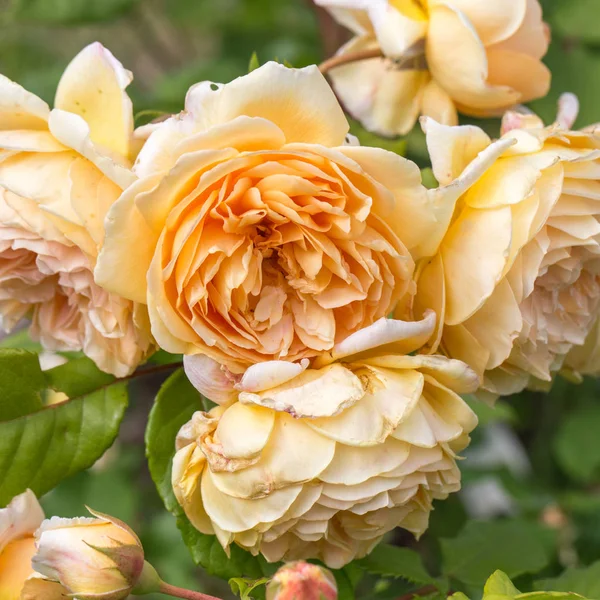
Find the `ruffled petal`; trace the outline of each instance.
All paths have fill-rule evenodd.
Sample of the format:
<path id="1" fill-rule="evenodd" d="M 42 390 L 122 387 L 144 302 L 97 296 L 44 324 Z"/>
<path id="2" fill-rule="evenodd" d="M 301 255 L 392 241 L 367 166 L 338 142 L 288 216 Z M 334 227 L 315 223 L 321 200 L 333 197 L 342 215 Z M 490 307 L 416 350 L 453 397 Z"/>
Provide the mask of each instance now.
<path id="1" fill-rule="evenodd" d="M 520 102 L 521 92 L 506 86 L 496 86 L 488 83 L 488 66 L 485 48 L 472 25 L 465 15 L 448 4 L 439 4 L 431 10 L 426 52 L 430 71 L 434 79 L 446 90 L 453 100 L 465 107 L 475 107 L 480 110 L 493 112 Z"/>
<path id="2" fill-rule="evenodd" d="M 222 124 L 239 116 L 260 117 L 273 122 L 284 132 L 287 142 L 305 142 L 333 146 L 342 145 L 349 128 L 346 118 L 331 89 L 315 65 L 301 69 L 289 69 L 275 62 L 269 62 L 247 75 L 213 90 L 210 84 L 199 84 L 189 92 L 186 101 L 186 109 L 205 127 Z"/>
<path id="3" fill-rule="evenodd" d="M 55 103 L 56 108 L 78 115 L 84 119 L 89 127 L 91 141 L 107 151 L 121 157 L 129 157 L 131 137 L 133 133 L 133 112 L 131 100 L 124 90 L 134 78 L 111 53 L 97 42 L 87 46 L 71 61 L 61 78 L 56 92 Z"/>

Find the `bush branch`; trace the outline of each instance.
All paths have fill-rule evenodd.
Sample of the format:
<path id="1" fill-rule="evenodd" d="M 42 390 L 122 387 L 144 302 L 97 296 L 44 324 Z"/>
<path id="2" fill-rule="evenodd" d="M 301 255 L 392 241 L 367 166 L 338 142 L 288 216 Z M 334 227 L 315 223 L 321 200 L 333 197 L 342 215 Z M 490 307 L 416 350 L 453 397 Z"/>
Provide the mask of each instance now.
<path id="1" fill-rule="evenodd" d="M 376 58 L 381 58 L 384 56 L 380 48 L 373 48 L 375 49 L 370 49 L 353 52 L 349 52 L 344 54 L 334 56 L 326 60 L 318 66 L 321 73 L 325 74 L 334 68 L 347 64 L 359 61 Z"/>

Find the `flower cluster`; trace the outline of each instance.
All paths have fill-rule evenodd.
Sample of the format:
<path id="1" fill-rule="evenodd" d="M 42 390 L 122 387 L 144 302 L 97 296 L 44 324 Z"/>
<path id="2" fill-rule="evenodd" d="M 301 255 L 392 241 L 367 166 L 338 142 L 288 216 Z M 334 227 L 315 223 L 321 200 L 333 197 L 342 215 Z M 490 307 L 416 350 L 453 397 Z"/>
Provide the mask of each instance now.
<path id="1" fill-rule="evenodd" d="M 398 525 L 418 536 L 426 529 L 432 504 L 460 488 L 459 453 L 467 446 L 477 418 L 459 394 L 477 392 L 490 398 L 550 383 L 561 370 L 575 377 L 600 371 L 600 138 L 594 130 L 572 131 L 577 101 L 566 95 L 551 127 L 519 109 L 507 112 L 498 141 L 474 126 L 456 126 L 456 109 L 471 115 L 492 115 L 546 92 L 550 76 L 540 61 L 549 42 L 537 0 L 503 2 L 364 0 L 319 0 L 357 34 L 340 56 L 377 48 L 371 58 L 332 69 L 333 83 L 347 108 L 373 130 L 388 134 L 408 131 L 420 113 L 438 189 L 425 188 L 417 165 L 393 152 L 359 145 L 334 93 L 317 67 L 293 69 L 271 62 L 227 84 L 198 83 L 188 91 L 183 112 L 133 130 L 132 105 L 125 91 L 132 75 L 99 43 L 84 49 L 67 68 L 58 87 L 54 109 L 7 78 L 0 79 L 0 316 L 6 329 L 28 316 L 33 337 L 50 351 L 83 350 L 103 371 L 126 377 L 157 348 L 182 355 L 189 380 L 216 408 L 196 414 L 178 433 L 172 471 L 173 490 L 187 517 L 200 532 L 216 535 L 226 551 L 234 543 L 271 561 L 317 558 L 336 568 L 368 553 L 383 535 Z M 116 528 L 101 551 L 111 560 L 115 545 L 133 549 L 139 545 L 130 529 L 103 518 L 75 525 L 94 529 L 90 539 L 108 539 L 102 528 Z M 39 552 L 31 585 L 71 585 Z M 32 555 L 34 520 L 0 540 Z M 38 531 L 38 546 L 53 545 L 66 523 L 51 520 Z M 130 582 L 138 577 L 144 561 L 132 550 L 124 569 Z"/>

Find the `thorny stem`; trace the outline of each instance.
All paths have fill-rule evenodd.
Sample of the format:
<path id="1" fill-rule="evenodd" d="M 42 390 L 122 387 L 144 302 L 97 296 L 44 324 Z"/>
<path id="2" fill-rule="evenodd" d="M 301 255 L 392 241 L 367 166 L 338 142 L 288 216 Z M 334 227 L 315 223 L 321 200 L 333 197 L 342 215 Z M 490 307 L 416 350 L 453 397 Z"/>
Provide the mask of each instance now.
<path id="1" fill-rule="evenodd" d="M 159 589 L 160 593 L 187 600 L 221 600 L 219 598 L 198 592 L 174 586 L 164 582 L 161 582 Z"/>
<path id="2" fill-rule="evenodd" d="M 354 62 L 375 58 L 382 58 L 384 55 L 380 48 L 375 48 L 373 49 L 363 50 L 334 56 L 326 60 L 319 65 L 319 69 L 321 73 L 325 74 L 334 68 L 340 66 Z"/>

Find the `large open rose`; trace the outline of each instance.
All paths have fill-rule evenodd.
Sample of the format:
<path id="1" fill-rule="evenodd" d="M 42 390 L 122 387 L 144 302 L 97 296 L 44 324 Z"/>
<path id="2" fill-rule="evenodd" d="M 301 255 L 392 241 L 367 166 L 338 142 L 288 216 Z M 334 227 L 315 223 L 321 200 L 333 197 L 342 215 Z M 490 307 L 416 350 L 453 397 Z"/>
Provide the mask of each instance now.
<path id="1" fill-rule="evenodd" d="M 550 73 L 540 60 L 547 51 L 549 39 L 547 26 L 542 22 L 542 11 L 537 0 L 316 0 L 317 4 L 326 7 L 339 21 L 355 33 L 356 37 L 340 49 L 339 54 L 343 55 L 380 48 L 385 57 L 359 61 L 335 68 L 330 72 L 334 86 L 347 109 L 369 129 L 385 135 L 404 134 L 411 130 L 419 114 L 424 114 L 446 124 L 457 124 L 457 111 L 474 116 L 496 116 L 513 105 L 544 96 L 549 91 Z"/>
<path id="2" fill-rule="evenodd" d="M 233 542 L 272 561 L 317 557 L 331 567 L 340 567 L 354 558 L 366 555 L 385 533 L 399 525 L 418 536 L 426 529 L 433 499 L 442 499 L 460 488 L 460 473 L 455 463 L 457 453 L 466 446 L 477 419 L 457 393 L 472 392 L 477 385 L 477 377 L 464 363 L 439 356 L 407 355 L 421 347 L 434 330 L 435 318 L 431 312 L 423 321 L 410 323 L 383 319 L 354 334 L 312 362 L 271 361 L 252 366 L 241 376 L 233 375 L 204 356 L 185 357 L 186 372 L 201 393 L 222 404 L 208 413 L 197 412 L 179 433 L 173 467 L 173 485 L 176 496 L 192 523 L 203 533 L 215 533 L 225 549 Z"/>
<path id="3" fill-rule="evenodd" d="M 561 368 L 571 348 L 583 345 L 597 317 L 600 304 L 600 204 L 597 197 L 600 160 L 600 137 L 591 132 L 570 131 L 561 121 L 545 128 L 538 118 L 509 114 L 504 122 L 510 126 L 527 125 L 507 132 L 493 144 L 483 131 L 475 127 L 446 127 L 427 120 L 426 131 L 435 174 L 440 183 L 449 180 L 473 161 L 468 170 L 484 174 L 458 201 L 452 223 L 434 258 L 420 265 L 415 310 L 435 309 L 441 320 L 432 352 L 436 350 L 437 342 L 448 356 L 463 360 L 480 374 L 485 389 L 497 396 L 514 393 L 540 380 L 547 385 Z"/>
<path id="4" fill-rule="evenodd" d="M 0 313 L 2 326 L 9 331 L 24 315 L 32 318 L 31 334 L 47 349 L 54 351 L 84 351 L 103 370 L 121 377 L 130 373 L 151 349 L 150 337 L 137 326 L 136 321 L 144 318 L 144 311 L 136 308 L 131 301 L 105 291 L 94 282 L 93 269 L 104 238 L 103 219 L 109 207 L 135 178 L 130 169 L 129 151 L 133 122 L 131 103 L 124 90 L 132 76 L 105 48 L 96 43 L 85 48 L 69 65 L 60 81 L 53 111 L 39 98 L 0 75 Z"/>
<path id="5" fill-rule="evenodd" d="M 315 67 L 293 70 L 272 62 L 222 87 L 207 82 L 196 85 L 187 93 L 186 110 L 156 127 L 142 149 L 133 170 L 140 177 L 110 209 L 107 220 L 107 237 L 96 270 L 97 281 L 107 288 L 131 300 L 147 303 L 153 333 L 159 345 L 170 352 L 189 354 L 204 353 L 240 372 L 253 363 L 274 359 L 293 360 L 320 355 L 353 332 L 388 314 L 399 303 L 404 307 L 413 291 L 413 258 L 435 243 L 430 233 L 436 219 L 432 206 L 444 205 L 438 192 L 428 193 L 421 184 L 419 169 L 413 163 L 385 150 L 346 145 L 348 123 L 328 84 Z"/>

